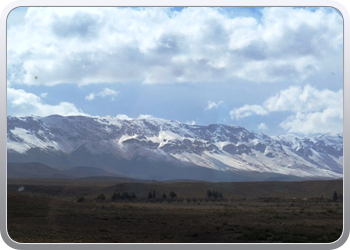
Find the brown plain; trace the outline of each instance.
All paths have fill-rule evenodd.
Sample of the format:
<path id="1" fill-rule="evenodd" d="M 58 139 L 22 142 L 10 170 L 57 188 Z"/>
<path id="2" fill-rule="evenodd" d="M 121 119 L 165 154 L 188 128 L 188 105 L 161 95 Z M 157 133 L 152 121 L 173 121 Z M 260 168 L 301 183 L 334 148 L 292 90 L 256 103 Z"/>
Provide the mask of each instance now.
<path id="1" fill-rule="evenodd" d="M 336 241 L 342 235 L 343 225 L 343 204 L 341 200 L 336 202 L 332 201 L 333 193 L 343 194 L 343 180 L 289 182 L 237 182 L 223 183 L 201 182 L 120 182 L 111 178 L 101 179 L 90 178 L 77 180 L 19 179 L 8 179 L 7 188 L 7 226 L 9 235 L 14 241 L 24 243 L 85 243 L 89 242 L 100 243 L 242 243 L 253 242 L 294 243 L 327 243 Z M 111 201 L 112 193 L 134 192 L 137 198 Z M 216 190 L 223 194 L 223 199 L 207 198 L 207 190 Z M 173 199 L 162 199 L 162 193 L 169 194 L 172 190 L 178 196 Z M 107 198 L 102 201 L 95 198 L 102 193 Z M 155 198 L 148 199 L 148 193 L 155 191 Z M 83 196 L 83 201 L 77 202 Z M 19 187 L 25 188 L 20 192 Z"/>

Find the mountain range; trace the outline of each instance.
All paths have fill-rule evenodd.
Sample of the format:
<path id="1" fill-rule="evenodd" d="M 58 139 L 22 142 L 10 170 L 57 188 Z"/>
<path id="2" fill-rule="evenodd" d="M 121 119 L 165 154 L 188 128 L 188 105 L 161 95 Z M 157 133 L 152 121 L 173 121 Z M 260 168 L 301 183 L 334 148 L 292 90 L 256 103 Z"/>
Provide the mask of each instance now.
<path id="1" fill-rule="evenodd" d="M 7 116 L 7 162 L 12 163 L 23 163 L 38 162 L 67 173 L 78 166 L 101 173 L 133 178 L 161 180 L 184 179 L 215 181 L 291 180 L 316 179 L 335 179 L 343 177 L 343 133 L 332 135 L 328 134 L 306 137 L 293 135 L 271 136 L 251 131 L 239 126 L 216 124 L 206 126 L 200 125 L 191 125 L 148 116 L 140 118 L 130 118 L 122 116 L 107 116 L 103 117 L 91 116 L 66 116 L 53 115 L 45 117 L 32 116 L 24 117 Z"/>

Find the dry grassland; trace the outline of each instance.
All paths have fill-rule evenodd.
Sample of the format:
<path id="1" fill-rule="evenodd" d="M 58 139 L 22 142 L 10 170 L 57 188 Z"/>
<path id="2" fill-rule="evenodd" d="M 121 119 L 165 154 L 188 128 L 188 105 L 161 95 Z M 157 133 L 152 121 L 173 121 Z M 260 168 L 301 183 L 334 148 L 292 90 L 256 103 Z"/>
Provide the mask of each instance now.
<path id="1" fill-rule="evenodd" d="M 8 180 L 7 214 L 8 232 L 11 238 L 18 242 L 59 242 L 130 243 L 136 242 L 159 243 L 172 242 L 187 243 L 208 242 L 212 243 L 265 242 L 293 242 L 322 243 L 335 241 L 341 236 L 343 224 L 343 202 L 330 202 L 333 192 L 342 193 L 342 181 L 285 182 L 227 183 L 187 182 L 181 183 L 117 183 L 97 181 L 76 181 L 22 180 Z M 111 201 L 111 197 L 114 192 L 134 192 L 138 198 Z M 225 199 L 206 199 L 206 190 L 219 190 Z M 161 199 L 162 194 L 174 191 L 178 197 L 173 199 Z M 148 199 L 147 195 L 154 190 L 157 198 Z M 106 197 L 105 201 L 95 199 L 102 192 Z M 83 202 L 76 202 L 80 197 L 84 197 Z M 24 191 L 18 192 L 19 187 L 24 187 Z"/>

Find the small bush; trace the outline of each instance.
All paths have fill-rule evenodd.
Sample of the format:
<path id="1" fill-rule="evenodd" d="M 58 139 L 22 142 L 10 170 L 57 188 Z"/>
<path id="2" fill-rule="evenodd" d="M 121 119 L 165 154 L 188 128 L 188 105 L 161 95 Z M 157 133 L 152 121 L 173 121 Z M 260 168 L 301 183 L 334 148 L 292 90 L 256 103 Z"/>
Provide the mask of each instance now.
<path id="1" fill-rule="evenodd" d="M 102 193 L 97 196 L 97 200 L 99 200 L 104 201 L 105 199 L 105 195 Z"/>
<path id="2" fill-rule="evenodd" d="M 331 208 L 326 210 L 328 211 L 326 212 L 330 213 L 334 213 L 335 211 Z"/>
<path id="3" fill-rule="evenodd" d="M 173 198 L 177 197 L 176 193 L 172 191 L 169 193 L 169 197 L 172 198 Z"/>
<path id="4" fill-rule="evenodd" d="M 113 193 L 112 197 L 111 198 L 112 201 L 115 201 L 121 198 L 121 196 L 119 192 L 117 193 Z"/>
<path id="5" fill-rule="evenodd" d="M 83 202 L 84 201 L 84 197 L 82 196 L 77 198 L 77 202 Z"/>

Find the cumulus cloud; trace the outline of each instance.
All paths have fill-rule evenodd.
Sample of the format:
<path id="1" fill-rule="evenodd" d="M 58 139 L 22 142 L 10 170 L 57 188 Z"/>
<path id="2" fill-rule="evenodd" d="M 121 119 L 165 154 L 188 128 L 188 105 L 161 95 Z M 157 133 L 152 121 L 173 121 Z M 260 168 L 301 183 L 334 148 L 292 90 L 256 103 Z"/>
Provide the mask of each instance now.
<path id="1" fill-rule="evenodd" d="M 299 86 L 293 86 L 285 90 L 280 91 L 277 95 L 271 97 L 265 101 L 263 105 L 267 110 L 272 111 L 282 111 L 305 112 L 312 112 L 334 107 L 342 109 L 343 101 L 343 90 L 336 91 L 332 91 L 327 89 L 319 90 L 307 84 L 303 89 Z"/>
<path id="2" fill-rule="evenodd" d="M 343 131 L 343 90 L 333 91 L 327 89 L 319 90 L 307 84 L 304 88 L 297 86 L 292 86 L 289 88 L 281 91 L 275 95 L 269 98 L 261 105 L 245 105 L 242 107 L 231 110 L 230 114 L 232 119 L 237 119 L 235 120 L 254 115 L 269 115 L 271 112 L 286 111 L 293 113 L 279 125 L 289 132 L 305 134 L 316 133 L 329 133 Z"/>
<path id="3" fill-rule="evenodd" d="M 43 98 L 47 97 L 48 93 L 46 91 L 45 93 L 41 93 L 40 96 Z"/>
<path id="4" fill-rule="evenodd" d="M 260 123 L 258 127 L 259 130 L 266 130 L 267 129 L 267 125 L 264 123 Z"/>
<path id="5" fill-rule="evenodd" d="M 315 10 L 296 8 L 263 8 L 261 20 L 251 17 L 234 17 L 219 8 L 185 8 L 179 12 L 172 12 L 170 8 L 91 8 L 54 7 L 40 8 L 36 7 L 28 9 L 24 24 L 12 26 L 8 30 L 8 80 L 12 83 L 23 83 L 29 85 L 53 85 L 63 83 L 79 84 L 141 82 L 150 84 L 161 83 L 226 81 L 236 78 L 260 82 L 273 82 L 288 79 L 301 80 L 312 74 L 326 69 L 334 61 L 342 61 L 343 27 L 341 15 L 331 8 L 319 8 Z"/>
<path id="6" fill-rule="evenodd" d="M 206 108 L 204 109 L 206 110 L 210 110 L 214 108 L 218 108 L 220 104 L 221 105 L 223 102 L 224 101 L 220 101 L 216 103 L 211 101 L 208 101 L 208 104 Z"/>
<path id="7" fill-rule="evenodd" d="M 92 93 L 91 93 L 84 98 L 89 101 L 90 101 L 94 99 L 95 97 L 96 96 Z"/>
<path id="8" fill-rule="evenodd" d="M 115 97 L 120 93 L 118 92 L 108 88 L 106 88 L 104 89 L 96 95 L 99 96 L 104 97 L 108 96 L 112 97 L 112 100 L 114 100 L 114 96 Z"/>
<path id="9" fill-rule="evenodd" d="M 291 133 L 309 134 L 318 133 L 337 133 L 343 131 L 343 112 L 342 108 L 332 107 L 334 108 L 328 108 L 324 110 L 317 112 L 306 113 L 298 112 L 296 114 L 289 117 L 279 125 L 286 130 Z"/>
<path id="10" fill-rule="evenodd" d="M 40 97 L 31 93 L 26 92 L 21 89 L 7 88 L 7 106 L 10 111 L 11 109 L 11 115 L 22 116 L 32 115 L 41 116 L 46 116 L 50 115 L 55 114 L 66 116 L 71 115 L 87 115 L 83 111 L 77 108 L 74 104 L 67 102 L 61 102 L 56 105 L 51 105 L 44 103 Z"/>
<path id="11" fill-rule="evenodd" d="M 118 92 L 108 88 L 106 88 L 104 89 L 100 92 L 96 94 L 92 93 L 91 93 L 84 98 L 89 101 L 94 100 L 96 96 L 105 97 L 111 97 L 112 102 L 114 99 L 120 92 Z"/>
<path id="12" fill-rule="evenodd" d="M 237 108 L 234 109 L 230 111 L 231 118 L 234 119 L 239 119 L 250 116 L 254 114 L 261 115 L 267 115 L 268 113 L 268 111 L 263 107 L 259 105 L 244 105 L 243 107 Z"/>

